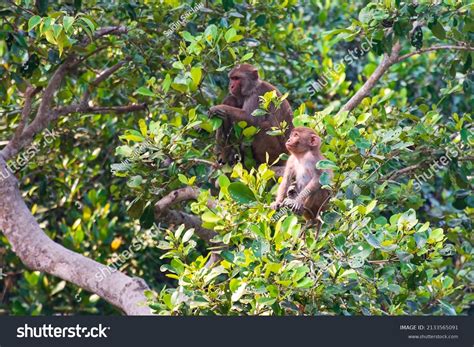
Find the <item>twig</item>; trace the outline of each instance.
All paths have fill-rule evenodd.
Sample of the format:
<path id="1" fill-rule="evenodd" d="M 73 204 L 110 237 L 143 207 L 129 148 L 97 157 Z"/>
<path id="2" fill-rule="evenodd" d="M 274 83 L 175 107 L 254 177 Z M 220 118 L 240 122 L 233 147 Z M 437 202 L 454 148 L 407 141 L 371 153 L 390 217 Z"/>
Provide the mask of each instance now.
<path id="1" fill-rule="evenodd" d="M 439 46 L 434 46 L 417 50 L 401 56 L 397 59 L 397 63 L 408 58 L 415 55 L 424 53 L 432 51 L 443 50 L 463 50 L 474 51 L 474 47 L 459 45 L 437 45 Z"/>

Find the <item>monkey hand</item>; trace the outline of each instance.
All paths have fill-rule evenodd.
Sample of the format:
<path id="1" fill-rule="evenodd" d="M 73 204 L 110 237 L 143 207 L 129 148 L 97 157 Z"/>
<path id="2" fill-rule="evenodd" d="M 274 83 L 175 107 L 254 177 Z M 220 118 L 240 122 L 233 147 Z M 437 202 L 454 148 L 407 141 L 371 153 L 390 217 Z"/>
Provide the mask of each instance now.
<path id="1" fill-rule="evenodd" d="M 298 199 L 293 199 L 287 198 L 283 201 L 283 205 L 291 209 L 294 213 L 298 214 L 302 214 L 304 210 L 304 206 L 303 202 Z"/>
<path id="2" fill-rule="evenodd" d="M 222 109 L 221 105 L 216 105 L 218 106 L 213 106 L 209 109 L 208 114 L 210 116 L 216 115 L 219 116 L 226 116 L 226 112 Z"/>
<path id="3" fill-rule="evenodd" d="M 270 206 L 271 209 L 276 210 L 280 208 L 281 204 L 280 202 L 274 201 L 276 202 L 272 202 Z"/>

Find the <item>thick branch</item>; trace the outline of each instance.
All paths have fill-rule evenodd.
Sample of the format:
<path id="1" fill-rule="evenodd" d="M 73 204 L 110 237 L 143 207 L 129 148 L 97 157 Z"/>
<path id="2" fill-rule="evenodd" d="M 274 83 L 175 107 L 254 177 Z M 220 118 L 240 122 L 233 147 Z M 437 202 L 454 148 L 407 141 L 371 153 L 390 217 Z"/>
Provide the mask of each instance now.
<path id="1" fill-rule="evenodd" d="M 188 228 L 194 228 L 196 235 L 207 243 L 211 245 L 211 240 L 218 235 L 215 231 L 208 229 L 202 227 L 201 223 L 201 219 L 197 216 L 185 213 L 181 211 L 171 210 L 165 210 L 162 214 L 155 217 L 159 219 L 164 218 L 169 224 L 179 225 L 184 224 Z"/>
<path id="2" fill-rule="evenodd" d="M 209 244 L 211 239 L 217 235 L 215 231 L 204 228 L 201 225 L 201 221 L 199 217 L 191 215 L 178 211 L 170 210 L 171 206 L 180 202 L 184 201 L 197 199 L 199 194 L 199 189 L 187 186 L 188 187 L 175 190 L 168 194 L 155 204 L 154 216 L 156 220 L 163 218 L 174 224 L 184 224 L 189 228 L 194 228 L 196 234 Z M 210 208 L 214 207 L 216 203 L 212 200 L 209 200 L 207 204 Z"/>
<path id="3" fill-rule="evenodd" d="M 113 305 L 124 311 L 128 315 L 151 315 L 144 292 L 148 287 L 142 279 L 129 277 L 118 271 L 111 272 L 108 267 L 72 251 L 54 242 L 43 232 L 25 204 L 17 187 L 17 181 L 7 170 L 5 162 L 0 156 L 0 172 L 3 176 L 0 180 L 0 229 L 9 241 L 13 251 L 28 268 L 53 275 L 98 295 Z"/>
<path id="4" fill-rule="evenodd" d="M 68 70 L 73 66 L 74 66 L 76 61 L 74 56 L 69 56 L 56 70 L 50 80 L 42 95 L 42 100 L 35 117 L 31 123 L 17 138 L 14 142 L 10 142 L 0 153 L 6 161 L 14 156 L 23 148 L 32 142 L 37 133 L 46 128 L 52 117 L 55 117 L 51 112 L 51 107 L 55 93 L 59 88 Z"/>
<path id="5" fill-rule="evenodd" d="M 371 91 L 375 85 L 387 70 L 397 61 L 401 47 L 400 43 L 396 42 L 392 48 L 391 55 L 385 54 L 380 64 L 369 78 L 364 84 L 353 96 L 341 109 L 342 112 L 346 111 L 349 112 L 359 105 L 362 100 L 369 95 Z"/>
<path id="6" fill-rule="evenodd" d="M 31 112 L 33 96 L 41 89 L 35 88 L 29 84 L 25 92 L 25 102 L 23 108 L 21 112 L 21 118 L 14 135 L 7 146 L 4 150 L 6 156 L 10 158 L 12 149 L 18 147 L 20 142 L 21 136 L 28 122 L 29 117 Z"/>
<path id="7" fill-rule="evenodd" d="M 40 106 L 32 123 L 24 130 L 20 126 L 21 134 L 18 129 L 14 137 L 0 153 L 6 161 L 16 155 L 20 150 L 30 144 L 33 140 L 35 135 L 47 127 L 50 122 L 55 120 L 60 116 L 75 112 L 88 113 L 123 113 L 139 111 L 146 109 L 146 104 L 134 104 L 119 106 L 90 106 L 88 103 L 91 91 L 95 87 L 109 77 L 128 62 L 128 60 L 122 61 L 105 70 L 92 81 L 89 88 L 84 95 L 80 103 L 56 108 L 52 109 L 52 104 L 55 92 L 59 89 L 62 82 L 69 69 L 82 62 L 74 57 L 68 57 L 63 64 L 58 67 L 43 93 Z M 26 97 L 24 112 L 31 112 L 31 97 Z"/>

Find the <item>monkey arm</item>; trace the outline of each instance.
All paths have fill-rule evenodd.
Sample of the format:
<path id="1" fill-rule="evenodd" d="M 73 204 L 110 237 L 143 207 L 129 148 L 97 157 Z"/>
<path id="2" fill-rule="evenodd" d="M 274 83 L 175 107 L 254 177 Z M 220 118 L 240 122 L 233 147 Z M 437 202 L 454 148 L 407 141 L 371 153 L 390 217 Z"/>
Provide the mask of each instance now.
<path id="1" fill-rule="evenodd" d="M 292 157 L 290 157 L 285 167 L 285 171 L 281 182 L 277 192 L 277 196 L 275 202 L 270 206 L 274 209 L 277 209 L 281 204 L 287 195 L 288 189 L 291 183 L 292 178 L 294 177 L 294 173 L 292 169 L 291 158 Z"/>
<path id="2" fill-rule="evenodd" d="M 315 177 L 310 180 L 306 186 L 302 188 L 298 195 L 295 199 L 296 200 L 301 203 L 304 203 L 305 200 L 316 191 L 320 188 L 319 177 L 321 175 L 316 175 Z"/>
<path id="3" fill-rule="evenodd" d="M 233 122 L 237 122 L 244 121 L 249 125 L 256 126 L 263 128 L 269 127 L 270 123 L 268 121 L 258 118 L 260 117 L 255 117 L 250 114 L 244 109 L 239 108 L 227 105 L 222 104 L 220 105 L 214 106 L 210 108 L 209 113 L 211 115 L 215 115 L 223 117 L 230 117 Z"/>
<path id="4" fill-rule="evenodd" d="M 318 190 L 320 186 L 319 179 L 319 175 L 317 175 L 312 179 L 310 180 L 306 186 L 302 188 L 298 195 L 293 199 L 287 198 L 283 201 L 283 205 L 288 206 L 293 211 L 298 214 L 302 214 L 304 210 L 304 205 L 307 198 L 308 198 Z"/>

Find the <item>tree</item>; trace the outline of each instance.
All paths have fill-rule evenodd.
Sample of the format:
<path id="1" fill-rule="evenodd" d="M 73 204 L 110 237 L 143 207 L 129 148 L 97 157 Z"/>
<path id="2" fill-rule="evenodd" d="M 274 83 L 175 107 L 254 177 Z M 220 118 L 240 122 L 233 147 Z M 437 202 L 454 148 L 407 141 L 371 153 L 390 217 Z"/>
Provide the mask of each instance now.
<path id="1" fill-rule="evenodd" d="M 163 258 L 172 260 L 160 267 L 173 281 L 151 298 L 153 309 L 162 314 L 356 314 L 461 314 L 470 300 L 463 292 L 472 269 L 468 238 L 473 201 L 468 195 L 472 173 L 472 119 L 469 112 L 472 54 L 472 7 L 461 2 L 416 5 L 394 1 L 372 2 L 362 8 L 342 2 L 324 6 L 318 2 L 253 5 L 232 2 L 194 7 L 187 13 L 184 5 L 170 17 L 173 0 L 162 6 L 116 5 L 92 1 L 75 8 L 38 2 L 35 6 L 12 2 L 2 19 L 6 34 L 0 47 L 10 68 L 2 82 L 6 118 L 13 133 L 0 155 L 0 170 L 7 178 L 0 181 L 0 226 L 13 251 L 28 268 L 53 275 L 100 296 L 128 314 L 148 314 L 145 281 L 115 271 L 101 279 L 96 273 L 106 267 L 59 245 L 44 233 L 27 207 L 13 175 L 8 175 L 7 162 L 27 149 L 48 126 L 64 127 L 68 121 L 77 122 L 76 116 L 99 114 L 84 128 L 111 127 L 122 134 L 123 144 L 115 148 L 118 159 L 105 178 L 98 174 L 98 182 L 127 177 L 128 193 L 117 193 L 132 200 L 127 208 L 130 217 L 140 221 L 140 231 L 148 230 L 155 221 L 164 231 L 158 239 Z M 323 231 L 318 238 L 293 215 L 278 216 L 268 209 L 275 183 L 275 173 L 266 165 L 248 170 L 242 164 L 218 169 L 212 158 L 212 134 L 220 125 L 220 119 L 208 119 L 204 112 L 226 92 L 223 74 L 231 66 L 244 60 L 260 66 L 270 81 L 288 88 L 295 113 L 295 124 L 313 127 L 324 135 L 326 162 L 319 164 L 337 170 L 333 183 L 323 176 L 320 183 L 334 192 L 330 210 L 324 214 Z M 445 54 L 454 52 L 449 73 L 455 79 L 443 89 L 417 88 L 425 74 L 437 79 L 444 74 L 442 65 L 428 69 Z M 85 212 L 65 235 L 76 248 L 84 241 Z M 234 132 L 244 142 L 250 141 L 255 129 L 239 123 Z M 89 239 L 120 247 L 121 239 L 107 233 Z M 317 104 L 308 97 L 307 83 L 318 82 Z M 412 177 L 436 164 L 436 179 Z M 370 43 L 369 64 L 363 63 L 363 39 Z M 349 48 L 336 65 L 331 54 L 341 48 Z M 360 68 L 363 76 L 346 81 L 345 76 Z M 117 124 L 117 114 L 127 117 L 127 113 L 137 113 L 142 119 L 124 118 Z M 211 194 L 214 179 L 219 183 L 219 194 Z M 354 9 L 360 10 L 358 20 L 349 17 Z M 23 99 L 22 110 L 14 108 L 17 100 Z M 77 190 L 71 186 L 71 203 Z M 434 215 L 428 207 L 440 206 Z M 271 76 L 273 66 L 281 67 Z"/>

